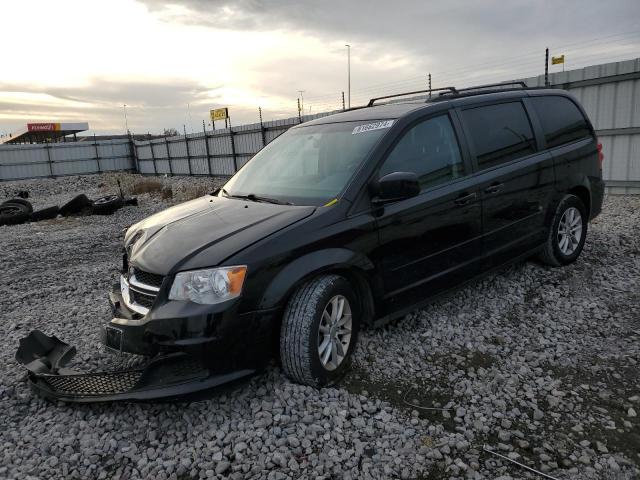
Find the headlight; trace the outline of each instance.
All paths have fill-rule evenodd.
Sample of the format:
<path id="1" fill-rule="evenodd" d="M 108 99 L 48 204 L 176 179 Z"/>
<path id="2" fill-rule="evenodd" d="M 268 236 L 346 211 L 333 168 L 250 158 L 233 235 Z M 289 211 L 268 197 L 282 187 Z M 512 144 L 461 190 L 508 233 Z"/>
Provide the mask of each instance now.
<path id="1" fill-rule="evenodd" d="M 246 271 L 246 266 L 234 266 L 232 267 L 226 267 L 191 271 L 178 273 L 173 282 L 169 295 L 169 299 L 176 300 L 189 300 L 201 304 L 217 304 L 238 297 L 241 293 Z"/>

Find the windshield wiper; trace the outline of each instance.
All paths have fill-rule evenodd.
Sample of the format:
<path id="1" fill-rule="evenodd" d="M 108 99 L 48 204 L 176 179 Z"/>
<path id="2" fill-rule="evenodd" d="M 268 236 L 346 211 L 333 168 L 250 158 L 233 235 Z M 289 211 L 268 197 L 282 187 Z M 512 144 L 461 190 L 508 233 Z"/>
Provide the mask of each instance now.
<path id="1" fill-rule="evenodd" d="M 230 194 L 224 189 L 222 189 L 222 193 L 227 197 L 252 201 L 284 205 L 293 205 L 293 203 L 273 198 L 261 196 L 258 196 L 252 193 L 245 195 L 236 195 Z"/>

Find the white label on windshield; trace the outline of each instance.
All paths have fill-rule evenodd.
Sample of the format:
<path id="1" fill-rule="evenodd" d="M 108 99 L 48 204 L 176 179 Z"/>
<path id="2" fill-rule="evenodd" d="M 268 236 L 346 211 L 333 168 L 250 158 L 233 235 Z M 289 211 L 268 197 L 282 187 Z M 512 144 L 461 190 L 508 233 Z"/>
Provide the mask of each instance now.
<path id="1" fill-rule="evenodd" d="M 387 120 L 356 126 L 352 132 L 352 134 L 356 134 L 363 133 L 375 130 L 390 128 L 393 124 L 395 120 Z"/>

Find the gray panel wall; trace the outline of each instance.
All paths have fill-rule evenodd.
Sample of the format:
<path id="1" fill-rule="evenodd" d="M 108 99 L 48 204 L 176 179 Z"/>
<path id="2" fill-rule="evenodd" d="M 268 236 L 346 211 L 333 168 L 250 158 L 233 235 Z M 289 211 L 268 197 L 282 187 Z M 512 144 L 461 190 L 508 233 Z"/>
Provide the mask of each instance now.
<path id="1" fill-rule="evenodd" d="M 603 176 L 606 182 L 608 193 L 623 194 L 627 193 L 640 194 L 640 59 L 626 61 L 597 65 L 575 70 L 550 74 L 549 79 L 551 84 L 568 90 L 579 100 L 587 112 L 595 128 L 604 153 Z M 525 79 L 528 86 L 544 86 L 544 75 Z"/>
<path id="2" fill-rule="evenodd" d="M 135 141 L 135 147 L 139 172 L 145 174 L 219 175 L 226 176 L 232 175 L 263 147 L 291 127 L 302 122 L 329 115 L 336 112 L 328 112 L 318 114 L 273 121 L 238 126 L 231 129 L 224 129 L 147 141 Z"/>
<path id="3" fill-rule="evenodd" d="M 85 174 L 119 170 L 135 170 L 135 163 L 131 153 L 131 146 L 128 140 L 119 139 L 94 142 L 76 142 L 41 144 L 15 145 L 0 145 L 0 181 L 42 177 Z"/>
<path id="4" fill-rule="evenodd" d="M 0 180 L 71 174 L 92 173 L 100 171 L 138 169 L 142 174 L 217 175 L 230 176 L 266 144 L 291 127 L 300 123 L 300 118 L 294 118 L 237 126 L 232 131 L 225 129 L 155 140 L 134 142 L 134 158 L 126 140 L 100 141 L 96 146 L 92 142 L 64 143 L 45 145 L 0 145 Z M 581 101 L 595 126 L 605 157 L 603 173 L 609 193 L 640 193 L 640 58 L 550 74 L 550 84 L 569 90 Z M 544 76 L 525 79 L 529 86 L 544 86 Z M 336 113 L 326 112 L 302 117 L 302 122 Z"/>

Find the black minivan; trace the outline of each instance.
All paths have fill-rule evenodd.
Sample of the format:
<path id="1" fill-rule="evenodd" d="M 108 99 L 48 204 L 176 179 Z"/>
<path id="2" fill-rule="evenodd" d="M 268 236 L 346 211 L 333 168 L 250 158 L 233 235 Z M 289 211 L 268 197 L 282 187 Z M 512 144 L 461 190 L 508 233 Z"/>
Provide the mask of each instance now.
<path id="1" fill-rule="evenodd" d="M 345 370 L 362 326 L 378 325 L 424 304 L 429 299 L 508 263 L 536 255 L 546 264 L 559 267 L 575 261 L 584 246 L 588 221 L 600 213 L 603 200 L 602 156 L 592 125 L 574 97 L 562 90 L 483 86 L 479 89 L 442 89 L 430 99 L 373 105 L 346 111 L 293 127 L 259 152 L 216 193 L 172 207 L 132 226 L 126 234 L 123 271 L 118 287 L 110 294 L 114 317 L 104 329 L 105 345 L 118 350 L 146 355 L 183 351 L 204 361 L 212 374 L 252 372 L 278 357 L 285 373 L 296 382 L 319 387 L 336 381 Z"/>

